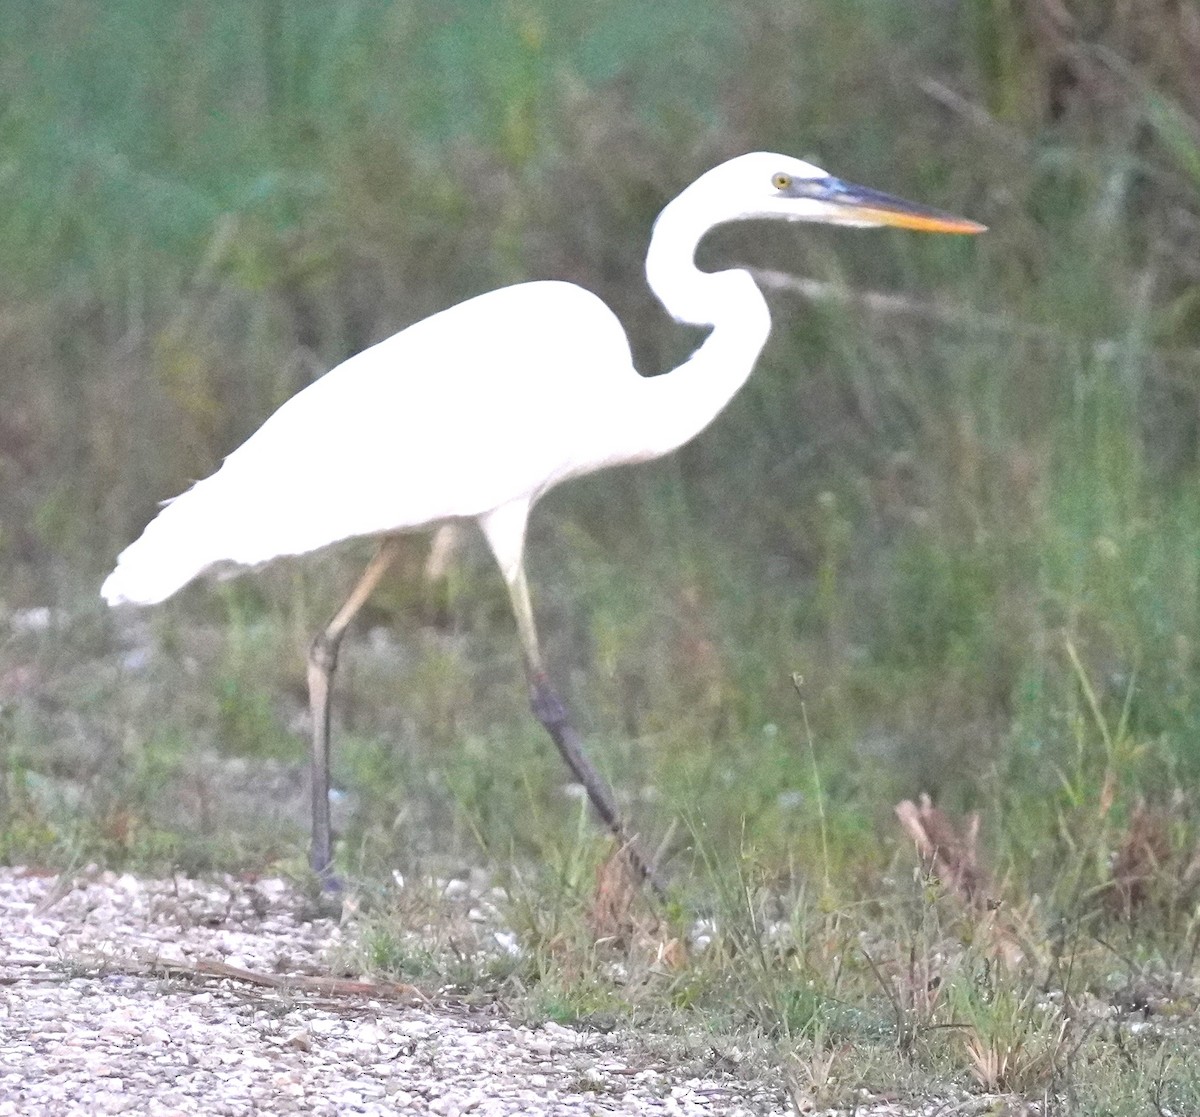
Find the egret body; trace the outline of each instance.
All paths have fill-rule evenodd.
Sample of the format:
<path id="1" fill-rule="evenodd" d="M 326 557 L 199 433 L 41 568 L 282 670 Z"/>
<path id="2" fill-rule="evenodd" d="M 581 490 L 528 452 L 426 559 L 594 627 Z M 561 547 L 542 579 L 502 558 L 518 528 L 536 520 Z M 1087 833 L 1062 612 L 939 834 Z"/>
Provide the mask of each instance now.
<path id="1" fill-rule="evenodd" d="M 770 317 L 766 301 L 747 270 L 700 271 L 693 260 L 700 239 L 717 224 L 746 219 L 777 219 L 857 226 L 897 226 L 932 232 L 973 233 L 982 225 L 841 181 L 809 163 L 769 152 L 739 156 L 707 172 L 665 207 L 655 224 L 645 266 L 650 287 L 677 322 L 711 329 L 695 354 L 672 372 L 646 379 L 635 371 L 624 329 L 600 298 L 575 285 L 550 281 L 522 283 L 478 296 L 427 318 L 345 361 L 285 403 L 211 476 L 168 503 L 121 556 L 100 590 L 107 603 L 159 603 L 204 572 L 230 563 L 250 567 L 355 537 L 381 536 L 380 547 L 345 603 L 311 647 L 308 674 L 312 727 L 312 867 L 326 877 L 333 861 L 329 816 L 329 699 L 341 637 L 397 554 L 396 533 L 469 518 L 480 524 L 509 588 L 531 691 L 531 705 L 606 824 L 626 845 L 632 865 L 654 883 L 653 871 L 629 840 L 609 786 L 588 760 L 542 661 L 522 559 L 529 510 L 544 492 L 573 476 L 667 454 L 707 427 L 747 378 L 769 335 Z"/>

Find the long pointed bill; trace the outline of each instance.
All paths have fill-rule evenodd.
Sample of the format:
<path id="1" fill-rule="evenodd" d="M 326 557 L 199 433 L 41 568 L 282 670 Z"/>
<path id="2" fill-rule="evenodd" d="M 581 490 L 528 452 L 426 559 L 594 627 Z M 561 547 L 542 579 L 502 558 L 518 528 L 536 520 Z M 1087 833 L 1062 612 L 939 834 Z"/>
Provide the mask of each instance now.
<path id="1" fill-rule="evenodd" d="M 971 220 L 865 187 L 835 179 L 828 179 L 821 184 L 825 187 L 821 197 L 832 205 L 846 210 L 846 216 L 866 222 L 934 233 L 975 234 L 986 231 L 986 226 Z"/>

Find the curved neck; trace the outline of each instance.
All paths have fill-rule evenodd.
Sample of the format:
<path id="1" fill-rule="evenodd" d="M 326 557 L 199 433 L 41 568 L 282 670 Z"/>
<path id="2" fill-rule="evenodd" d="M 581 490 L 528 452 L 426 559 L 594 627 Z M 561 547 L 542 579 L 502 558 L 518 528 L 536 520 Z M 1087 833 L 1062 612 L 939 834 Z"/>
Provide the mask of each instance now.
<path id="1" fill-rule="evenodd" d="M 699 209 L 688 190 L 668 205 L 656 221 L 645 264 L 649 285 L 669 313 L 680 323 L 713 328 L 709 337 L 687 361 L 669 373 L 644 380 L 644 425 L 640 433 L 644 457 L 659 456 L 678 447 L 706 428 L 748 378 L 771 330 L 768 305 L 748 272 L 736 269 L 707 274 L 695 266 L 694 256 L 699 243 L 714 223 L 696 217 Z"/>

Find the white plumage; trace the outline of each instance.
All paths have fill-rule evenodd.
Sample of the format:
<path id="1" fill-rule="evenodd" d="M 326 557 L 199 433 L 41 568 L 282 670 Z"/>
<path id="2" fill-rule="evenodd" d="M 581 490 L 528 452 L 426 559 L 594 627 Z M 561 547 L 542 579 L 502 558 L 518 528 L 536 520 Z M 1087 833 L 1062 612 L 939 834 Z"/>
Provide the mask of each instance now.
<path id="1" fill-rule="evenodd" d="M 484 294 L 423 320 L 342 363 L 282 406 L 212 475 L 169 503 L 122 554 L 100 591 L 108 603 L 158 603 L 210 568 L 231 563 L 249 567 L 354 537 L 383 536 L 382 547 L 346 603 L 314 644 L 308 667 L 313 730 L 313 868 L 327 875 L 331 860 L 328 808 L 329 689 L 341 636 L 394 557 L 393 534 L 446 520 L 472 517 L 480 523 L 509 585 L 531 687 L 533 707 L 606 823 L 628 845 L 630 860 L 644 876 L 652 872 L 625 836 L 610 788 L 588 761 L 543 668 L 522 563 L 527 514 L 541 493 L 573 475 L 665 454 L 703 430 L 744 382 L 769 334 L 770 318 L 764 298 L 746 270 L 703 273 L 693 263 L 702 236 L 716 224 L 746 218 L 783 219 L 859 226 L 892 225 L 938 232 L 978 232 L 983 226 L 836 179 L 811 164 L 772 153 L 753 153 L 728 161 L 703 175 L 665 208 L 656 223 L 646 262 L 648 283 L 677 321 L 712 328 L 706 342 L 679 369 L 647 380 L 634 371 L 625 333 L 612 312 L 594 295 L 569 283 L 533 281 Z"/>
<path id="2" fill-rule="evenodd" d="M 518 498 L 534 499 L 558 480 L 595 467 L 600 438 L 627 423 L 640 378 L 634 372 L 625 335 L 613 313 L 594 295 L 568 283 L 534 282 L 498 290 L 447 309 L 354 356 L 287 401 L 212 475 L 169 503 L 121 557 L 100 591 L 109 603 L 157 604 L 212 565 L 230 562 L 254 567 L 278 556 L 302 554 L 341 539 L 415 528 L 449 517 L 475 517 Z M 539 434 L 535 440 L 496 418 L 512 413 L 518 389 L 510 370 L 496 362 L 498 352 L 520 353 L 519 388 L 522 420 Z M 578 338 L 585 327 L 588 343 L 581 351 Z"/>

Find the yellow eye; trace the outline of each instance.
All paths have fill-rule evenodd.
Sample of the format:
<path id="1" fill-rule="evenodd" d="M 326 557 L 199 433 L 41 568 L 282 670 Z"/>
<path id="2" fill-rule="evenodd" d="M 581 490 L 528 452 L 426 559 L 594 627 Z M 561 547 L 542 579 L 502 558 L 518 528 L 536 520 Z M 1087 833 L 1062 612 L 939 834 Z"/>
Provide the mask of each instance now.
<path id="1" fill-rule="evenodd" d="M 791 176 L 783 172 L 778 172 L 772 176 L 772 182 L 774 187 L 779 190 L 784 190 L 791 186 L 792 182 Z"/>

